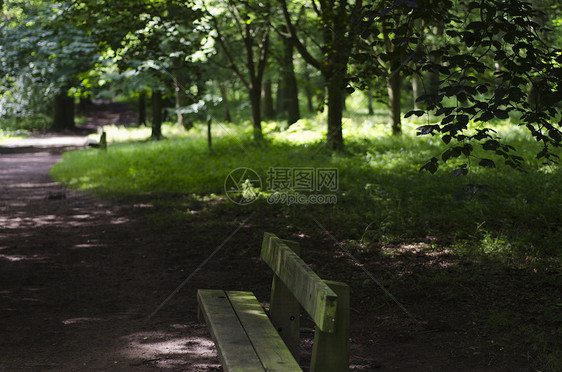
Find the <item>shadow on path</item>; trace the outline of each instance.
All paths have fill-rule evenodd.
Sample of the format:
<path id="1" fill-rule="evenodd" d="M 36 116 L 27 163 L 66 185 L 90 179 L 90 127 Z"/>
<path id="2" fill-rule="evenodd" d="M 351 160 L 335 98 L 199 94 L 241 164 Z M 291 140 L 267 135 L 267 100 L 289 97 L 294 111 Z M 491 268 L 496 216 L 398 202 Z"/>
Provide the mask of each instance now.
<path id="1" fill-rule="evenodd" d="M 67 190 L 50 178 L 48 172 L 61 157 L 57 154 L 68 148 L 65 142 L 63 147 L 33 147 L 34 151 L 27 153 L 24 146 L 13 153 L 0 155 L 0 351 L 0 371 L 56 371 L 99 370 L 132 371 L 174 370 L 207 371 L 216 365 L 216 354 L 203 326 L 195 321 L 194 311 L 185 311 L 182 317 L 164 312 L 150 324 L 143 322 L 144 317 L 154 309 L 164 292 L 175 285 L 176 278 L 167 278 L 166 271 L 172 264 L 166 258 L 167 252 L 158 247 L 159 237 L 143 233 L 146 227 L 136 216 L 136 207 L 111 204 L 92 197 Z M 46 137 L 45 141 L 57 141 L 55 137 Z"/>

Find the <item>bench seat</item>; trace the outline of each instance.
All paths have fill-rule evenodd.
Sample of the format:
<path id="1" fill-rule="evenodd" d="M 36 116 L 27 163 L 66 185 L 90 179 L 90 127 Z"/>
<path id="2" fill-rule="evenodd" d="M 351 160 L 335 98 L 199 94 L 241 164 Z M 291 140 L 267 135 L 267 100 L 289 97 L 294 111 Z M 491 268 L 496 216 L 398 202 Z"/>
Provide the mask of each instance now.
<path id="1" fill-rule="evenodd" d="M 257 371 L 274 371 L 285 372 L 302 371 L 298 364 L 270 321 L 257 299 L 251 292 L 200 289 L 197 294 L 201 313 L 209 327 L 213 339 L 217 347 L 224 371 L 252 372 Z"/>

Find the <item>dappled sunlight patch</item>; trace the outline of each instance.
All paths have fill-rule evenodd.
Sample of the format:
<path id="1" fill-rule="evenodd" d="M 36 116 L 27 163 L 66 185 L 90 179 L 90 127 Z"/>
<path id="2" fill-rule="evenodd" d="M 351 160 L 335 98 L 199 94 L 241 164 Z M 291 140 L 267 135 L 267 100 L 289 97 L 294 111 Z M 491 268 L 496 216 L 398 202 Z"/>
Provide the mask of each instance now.
<path id="1" fill-rule="evenodd" d="M 71 248 L 75 249 L 79 249 L 96 248 L 104 247 L 107 245 L 101 244 L 98 242 L 91 242 L 89 241 L 85 243 L 76 244 Z"/>
<path id="2" fill-rule="evenodd" d="M 27 202 L 25 201 L 10 201 L 9 206 L 11 208 L 21 208 L 26 206 L 27 204 Z"/>
<path id="3" fill-rule="evenodd" d="M 39 188 L 48 187 L 54 187 L 58 186 L 58 183 L 53 182 L 49 183 L 31 183 L 27 182 L 25 183 L 12 183 L 10 184 L 10 188 L 29 189 Z"/>
<path id="4" fill-rule="evenodd" d="M 114 225 L 124 224 L 130 222 L 130 219 L 125 217 L 117 217 L 119 218 L 114 218 L 109 222 Z"/>
<path id="5" fill-rule="evenodd" d="M 137 203 L 139 204 L 134 204 L 133 207 L 136 208 L 146 209 L 147 208 L 153 208 L 154 206 L 153 204 L 143 203 Z"/>
<path id="6" fill-rule="evenodd" d="M 419 243 L 404 244 L 400 245 L 398 249 L 397 250 L 402 252 L 406 252 L 419 253 L 419 252 L 428 248 L 428 244 L 421 242 L 417 242 Z"/>
<path id="7" fill-rule="evenodd" d="M 0 216 L 0 226 L 6 229 L 18 229 L 25 228 L 25 229 L 50 226 L 60 226 L 65 227 L 69 226 L 74 227 L 79 227 L 91 224 L 92 221 L 100 217 L 109 216 L 113 215 L 112 211 L 107 210 L 100 206 L 100 209 L 88 213 L 84 213 L 83 210 L 74 208 L 70 211 L 77 214 L 70 214 L 67 216 L 56 215 L 52 214 L 38 215 L 30 217 L 22 213 L 12 213 L 11 216 Z M 114 217 L 112 224 L 122 224 L 131 221 L 127 218 L 121 217 Z"/>
<path id="8" fill-rule="evenodd" d="M 394 264 L 400 266 L 399 271 L 403 274 L 407 273 L 410 274 L 414 272 L 412 267 L 410 269 L 411 264 L 421 267 L 447 269 L 458 266 L 461 262 L 461 257 L 450 249 L 437 247 L 433 244 L 429 244 L 425 242 L 416 242 L 412 243 L 401 244 L 397 246 L 384 246 L 380 248 L 387 256 L 392 257 Z"/>
<path id="9" fill-rule="evenodd" d="M 71 325 L 88 323 L 93 322 L 97 322 L 102 320 L 101 318 L 93 317 L 80 317 L 76 318 L 73 318 L 64 320 L 61 322 L 65 325 Z"/>
<path id="10" fill-rule="evenodd" d="M 0 226 L 6 229 L 15 229 L 29 227 L 42 226 L 49 225 L 56 221 L 60 219 L 55 216 L 48 215 L 46 216 L 41 216 L 24 218 L 18 217 L 4 217 L 0 216 Z"/>
<path id="11" fill-rule="evenodd" d="M 326 135 L 325 127 L 318 125 L 317 121 L 312 121 L 308 119 L 301 119 L 283 131 L 273 132 L 268 133 L 268 136 L 276 140 L 287 142 L 293 144 L 302 144 L 300 145 L 322 142 Z"/>
<path id="12" fill-rule="evenodd" d="M 0 259 L 3 259 L 11 262 L 26 261 L 42 261 L 46 259 L 47 257 L 39 255 L 28 255 L 30 256 L 22 255 L 8 255 L 0 254 Z"/>
<path id="13" fill-rule="evenodd" d="M 196 370 L 201 367 L 204 370 L 212 366 L 217 367 L 216 363 L 217 355 L 214 343 L 208 338 L 197 336 L 189 336 L 178 333 L 178 330 L 184 332 L 185 325 L 175 324 L 171 326 L 176 330 L 171 332 L 159 331 L 153 331 L 139 332 L 123 337 L 126 342 L 126 346 L 119 352 L 125 357 L 133 360 L 132 365 L 150 364 L 160 368 L 172 369 L 188 365 L 194 367 L 189 370 Z"/>

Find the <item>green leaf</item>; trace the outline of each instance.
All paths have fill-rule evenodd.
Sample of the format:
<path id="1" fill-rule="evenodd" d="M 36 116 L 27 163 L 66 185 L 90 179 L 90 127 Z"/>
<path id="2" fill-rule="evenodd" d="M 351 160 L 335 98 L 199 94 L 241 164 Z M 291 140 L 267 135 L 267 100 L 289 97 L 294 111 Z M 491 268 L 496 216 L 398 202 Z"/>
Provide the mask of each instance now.
<path id="1" fill-rule="evenodd" d="M 496 140 L 488 140 L 482 145 L 483 149 L 489 151 L 493 151 L 499 148 L 500 147 L 500 143 Z"/>
<path id="2" fill-rule="evenodd" d="M 479 165 L 483 167 L 494 168 L 496 167 L 495 162 L 490 159 L 481 159 L 479 163 Z"/>
<path id="3" fill-rule="evenodd" d="M 438 170 L 439 166 L 438 159 L 434 157 L 432 159 L 420 168 L 420 172 L 424 170 L 428 171 L 433 174 Z"/>
<path id="4" fill-rule="evenodd" d="M 449 123 L 453 121 L 455 117 L 454 115 L 450 115 L 446 116 L 446 117 L 442 119 L 441 124 L 444 125 Z"/>
<path id="5" fill-rule="evenodd" d="M 451 157 L 456 158 L 460 156 L 462 152 L 462 148 L 459 146 L 458 146 L 451 149 Z"/>
<path id="6" fill-rule="evenodd" d="M 439 116 L 444 114 L 446 115 L 450 115 L 454 109 L 454 107 L 443 107 L 436 111 L 435 116 Z"/>
<path id="7" fill-rule="evenodd" d="M 439 130 L 439 125 L 425 125 L 417 128 L 416 128 L 418 131 L 417 135 L 423 135 L 432 134 L 434 130 Z"/>
<path id="8" fill-rule="evenodd" d="M 442 157 L 441 155 L 443 161 L 446 162 L 451 156 L 451 151 L 452 150 L 448 149 L 442 154 Z"/>
<path id="9" fill-rule="evenodd" d="M 467 115 L 457 115 L 457 117 L 456 118 L 458 123 L 464 127 L 468 124 L 469 120 L 469 116 Z"/>
<path id="10" fill-rule="evenodd" d="M 407 118 L 413 115 L 416 115 L 418 117 L 423 116 L 425 113 L 425 111 L 421 110 L 412 110 L 414 111 L 410 111 L 405 114 L 404 117 Z"/>
<path id="11" fill-rule="evenodd" d="M 452 171 L 451 174 L 452 177 L 464 176 L 468 174 L 468 170 L 465 163 L 458 168 Z"/>
<path id="12" fill-rule="evenodd" d="M 509 118 L 509 115 L 507 111 L 505 110 L 498 110 L 496 111 L 495 112 L 495 116 L 500 119 L 504 120 Z"/>
<path id="13" fill-rule="evenodd" d="M 482 84 L 481 84 L 476 87 L 476 88 L 478 92 L 478 93 L 483 94 L 487 93 L 488 91 L 488 87 L 486 85 Z"/>
<path id="14" fill-rule="evenodd" d="M 462 152 L 465 156 L 469 156 L 473 149 L 473 146 L 470 144 L 465 144 L 462 148 L 461 150 Z"/>
<path id="15" fill-rule="evenodd" d="M 492 113 L 488 111 L 483 113 L 476 119 L 476 121 L 480 121 L 485 122 L 489 121 L 494 118 L 494 114 L 492 114 Z"/>

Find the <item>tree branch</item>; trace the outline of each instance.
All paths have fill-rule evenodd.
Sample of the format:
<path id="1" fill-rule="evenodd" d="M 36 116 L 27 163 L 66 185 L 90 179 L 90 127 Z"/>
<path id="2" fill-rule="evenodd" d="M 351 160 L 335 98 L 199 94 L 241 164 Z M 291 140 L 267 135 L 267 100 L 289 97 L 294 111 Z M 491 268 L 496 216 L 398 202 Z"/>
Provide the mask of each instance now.
<path id="1" fill-rule="evenodd" d="M 323 67 L 322 63 L 313 57 L 307 49 L 305 45 L 301 42 L 296 34 L 296 31 L 292 23 L 287 7 L 286 0 L 278 0 L 282 8 L 283 14 L 285 19 L 287 30 L 290 35 L 290 39 L 294 44 L 296 48 L 299 52 L 305 61 L 318 70 L 323 71 Z"/>
<path id="2" fill-rule="evenodd" d="M 215 27 L 217 33 L 217 37 L 216 39 L 224 52 L 230 64 L 229 68 L 234 72 L 241 81 L 246 88 L 249 88 L 249 82 L 245 79 L 243 75 L 237 67 L 234 59 L 230 53 L 225 41 L 225 39 L 221 32 L 218 22 L 214 16 L 210 15 L 212 21 Z"/>
<path id="3" fill-rule="evenodd" d="M 241 36 L 244 37 L 244 30 L 243 30 L 241 25 L 246 23 L 242 18 L 236 6 L 232 1 L 228 1 L 227 6 L 230 10 L 231 13 L 234 17 L 236 21 L 235 24 L 236 27 Z"/>
<path id="4" fill-rule="evenodd" d="M 257 82 L 261 82 L 262 81 L 266 66 L 267 66 L 267 61 L 269 49 L 269 33 L 267 28 L 264 32 L 264 36 L 261 43 L 260 48 L 261 51 L 259 60 L 258 65 L 258 69 Z"/>

